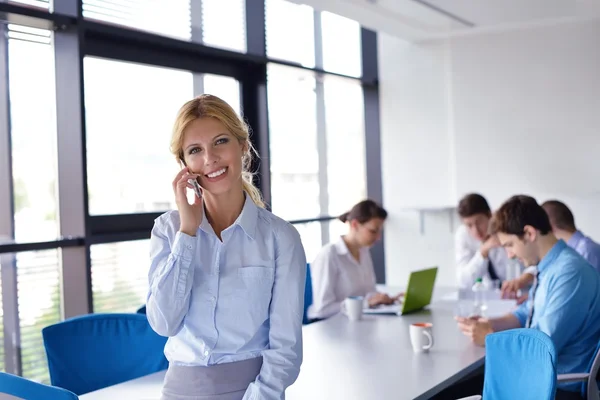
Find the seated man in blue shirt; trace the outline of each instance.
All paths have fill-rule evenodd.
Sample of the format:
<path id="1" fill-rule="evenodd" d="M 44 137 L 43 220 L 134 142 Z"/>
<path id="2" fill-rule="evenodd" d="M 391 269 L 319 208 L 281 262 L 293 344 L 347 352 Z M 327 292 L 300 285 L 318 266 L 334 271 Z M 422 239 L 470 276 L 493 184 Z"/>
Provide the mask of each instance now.
<path id="1" fill-rule="evenodd" d="M 557 239 L 562 239 L 565 243 L 576 251 L 593 266 L 596 270 L 600 272 L 600 244 L 596 243 L 590 238 L 584 235 L 581 231 L 576 228 L 574 216 L 570 209 L 563 203 L 557 200 L 548 200 L 542 204 L 542 207 L 547 213 L 553 233 Z M 520 289 L 522 290 L 530 287 L 533 283 L 535 272 L 535 268 L 529 269 L 518 278 L 514 280 L 503 283 L 503 291 L 506 293 L 513 293 Z M 521 298 L 526 299 L 526 296 Z"/>
<path id="2" fill-rule="evenodd" d="M 557 200 L 550 200 L 543 203 L 542 206 L 548 215 L 553 232 L 556 237 L 565 241 L 567 245 L 571 247 L 575 250 L 593 266 L 596 270 L 600 271 L 600 245 L 577 229 L 573 214 L 567 205 Z"/>
<path id="3" fill-rule="evenodd" d="M 504 203 L 493 216 L 492 229 L 510 257 L 517 257 L 526 267 L 537 265 L 537 284 L 533 285 L 529 295 L 529 299 L 513 312 L 502 317 L 490 319 L 480 318 L 457 318 L 460 330 L 478 345 L 484 345 L 486 334 L 509 329 L 526 327 L 540 330 L 549 335 L 555 345 L 558 357 L 556 366 L 558 374 L 584 372 L 593 358 L 595 349 L 600 337 L 600 275 L 583 257 L 554 235 L 546 211 L 530 196 L 514 196 Z M 582 399 L 578 391 L 581 385 L 558 385 L 556 399 Z"/>

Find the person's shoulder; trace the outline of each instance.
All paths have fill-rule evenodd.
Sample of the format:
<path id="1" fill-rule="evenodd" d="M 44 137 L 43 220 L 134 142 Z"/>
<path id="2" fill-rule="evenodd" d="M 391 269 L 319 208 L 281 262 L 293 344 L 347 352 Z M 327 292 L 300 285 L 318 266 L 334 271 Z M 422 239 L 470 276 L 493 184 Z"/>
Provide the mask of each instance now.
<path id="1" fill-rule="evenodd" d="M 558 255 L 557 259 L 561 261 L 560 265 L 567 264 L 573 264 L 573 265 L 585 263 L 586 261 L 578 251 L 569 246 L 565 246 L 561 253 Z"/>
<path id="2" fill-rule="evenodd" d="M 600 243 L 599 243 L 595 241 L 591 238 L 589 236 L 585 236 L 584 240 L 589 251 L 593 252 L 596 254 L 600 254 Z"/>
<path id="3" fill-rule="evenodd" d="M 169 210 L 156 218 L 154 222 L 156 227 L 163 230 L 179 229 L 180 223 L 180 216 L 178 210 Z"/>
<path id="4" fill-rule="evenodd" d="M 559 277 L 578 277 L 583 279 L 596 278 L 597 272 L 584 257 L 571 247 L 566 246 L 556 259 L 555 268 L 553 268 L 553 274 Z"/>
<path id="5" fill-rule="evenodd" d="M 328 259 L 338 254 L 337 246 L 336 242 L 331 242 L 326 244 L 321 248 L 317 254 L 317 257 L 327 258 Z"/>
<path id="6" fill-rule="evenodd" d="M 461 223 L 456 230 L 454 236 L 455 244 L 456 246 L 464 249 L 468 249 L 472 251 L 479 248 L 480 243 L 475 239 L 471 236 L 466 226 Z"/>
<path id="7" fill-rule="evenodd" d="M 466 226 L 465 225 L 461 223 L 456 230 L 454 235 L 456 240 L 459 241 L 468 241 L 470 237 Z"/>
<path id="8" fill-rule="evenodd" d="M 337 263 L 336 261 L 340 259 L 337 242 L 331 242 L 321 247 L 321 248 L 317 253 L 312 263 L 323 267 L 334 267 Z"/>
<path id="9" fill-rule="evenodd" d="M 282 240 L 301 241 L 299 232 L 291 223 L 277 216 L 271 212 L 263 208 L 258 208 L 258 223 L 263 224 L 267 232 L 273 232 L 278 240 Z"/>

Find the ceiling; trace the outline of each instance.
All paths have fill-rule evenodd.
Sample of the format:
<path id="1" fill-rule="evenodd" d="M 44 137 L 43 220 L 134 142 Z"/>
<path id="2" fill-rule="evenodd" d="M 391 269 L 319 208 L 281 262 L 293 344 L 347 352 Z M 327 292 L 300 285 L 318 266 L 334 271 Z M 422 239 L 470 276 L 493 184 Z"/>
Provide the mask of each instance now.
<path id="1" fill-rule="evenodd" d="M 579 20 L 600 18 L 600 0 L 291 0 L 297 3 L 310 5 L 318 9 L 330 11 L 358 21 L 365 27 L 415 41 L 463 35 L 475 34 L 480 32 L 519 29 L 532 26 L 553 24 Z"/>

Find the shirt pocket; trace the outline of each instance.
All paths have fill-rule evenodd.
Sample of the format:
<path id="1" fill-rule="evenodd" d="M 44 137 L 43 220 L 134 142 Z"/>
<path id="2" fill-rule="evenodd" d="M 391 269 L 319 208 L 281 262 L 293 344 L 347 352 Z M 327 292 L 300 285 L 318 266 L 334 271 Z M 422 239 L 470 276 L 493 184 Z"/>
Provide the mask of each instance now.
<path id="1" fill-rule="evenodd" d="M 264 266 L 247 266 L 245 267 L 238 268 L 238 275 L 242 280 L 246 280 L 257 281 L 255 280 L 263 281 L 267 281 L 272 283 L 274 278 L 274 268 Z"/>
<path id="2" fill-rule="evenodd" d="M 251 324 L 256 327 L 262 324 L 269 316 L 269 308 L 271 300 L 272 289 L 274 281 L 274 268 L 259 266 L 246 266 L 237 269 L 238 281 L 238 290 L 237 294 L 238 300 L 244 302 L 239 309 L 244 311 L 251 320 Z"/>

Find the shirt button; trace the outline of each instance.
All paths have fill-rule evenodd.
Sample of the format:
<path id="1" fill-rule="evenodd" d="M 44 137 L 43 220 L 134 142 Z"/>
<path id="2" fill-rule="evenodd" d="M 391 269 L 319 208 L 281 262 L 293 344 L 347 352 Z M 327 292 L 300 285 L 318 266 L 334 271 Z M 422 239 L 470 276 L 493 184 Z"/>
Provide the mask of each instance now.
<path id="1" fill-rule="evenodd" d="M 215 296 L 211 296 L 211 302 L 214 302 L 212 303 L 216 302 L 216 297 Z"/>
<path id="2" fill-rule="evenodd" d="M 209 351 L 207 350 L 204 351 L 204 356 L 207 357 L 208 357 L 209 353 Z"/>
<path id="3" fill-rule="evenodd" d="M 187 248 L 190 249 L 193 247 L 191 245 L 187 245 Z"/>

